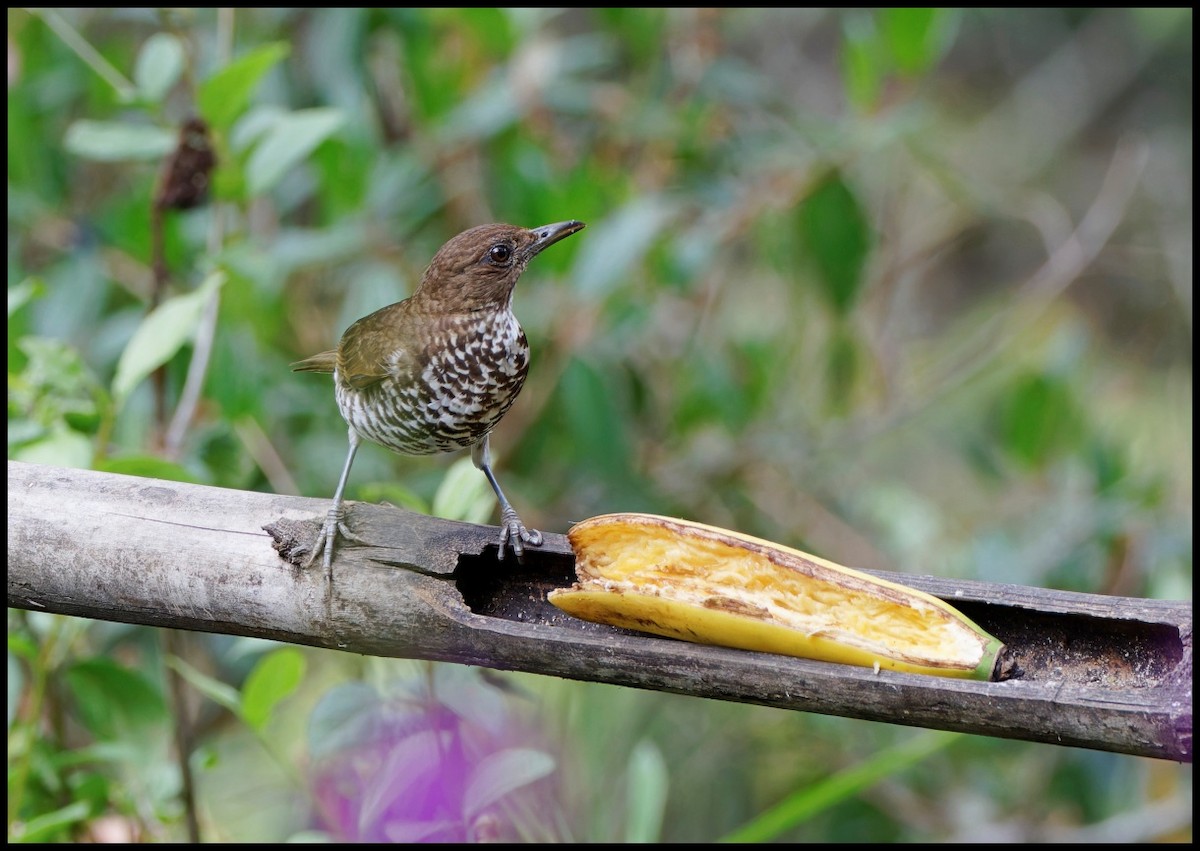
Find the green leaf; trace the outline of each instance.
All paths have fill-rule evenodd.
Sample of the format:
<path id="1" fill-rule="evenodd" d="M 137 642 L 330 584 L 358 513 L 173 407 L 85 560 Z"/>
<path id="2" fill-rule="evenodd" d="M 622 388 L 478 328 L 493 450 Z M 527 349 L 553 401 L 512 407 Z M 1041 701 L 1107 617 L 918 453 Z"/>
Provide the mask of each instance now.
<path id="1" fill-rule="evenodd" d="M 36 662 L 39 648 L 30 636 L 23 633 L 15 633 L 10 631 L 8 635 L 8 649 L 10 654 L 10 666 L 13 656 L 19 657 L 32 664 Z"/>
<path id="2" fill-rule="evenodd" d="M 86 770 L 72 773 L 67 778 L 71 797 L 74 801 L 87 803 L 92 814 L 99 814 L 104 812 L 108 805 L 113 791 L 114 782 L 98 771 Z"/>
<path id="3" fill-rule="evenodd" d="M 718 421 L 732 433 L 736 433 L 753 419 L 757 406 L 749 396 L 744 380 L 747 370 L 732 357 L 733 353 L 726 349 L 701 348 L 691 358 L 690 369 L 681 372 L 676 387 L 675 427 L 682 434 Z"/>
<path id="4" fill-rule="evenodd" d="M 473 7 L 464 7 L 445 12 L 448 17 L 452 17 L 455 24 L 471 32 L 478 49 L 490 51 L 493 59 L 497 61 L 503 60 L 509 56 L 517 42 L 511 15 L 505 10 L 497 8 Z"/>
<path id="5" fill-rule="evenodd" d="M 421 495 L 402 485 L 394 482 L 365 482 L 354 489 L 357 500 L 373 503 L 384 503 L 419 513 L 426 514 L 434 514 L 430 505 Z"/>
<path id="6" fill-rule="evenodd" d="M 100 741 L 54 754 L 51 758 L 52 765 L 57 769 L 62 769 L 95 764 L 110 764 L 114 766 L 133 766 L 146 761 L 146 753 L 140 747 L 141 743 L 127 736 L 113 741 Z"/>
<path id="7" fill-rule="evenodd" d="M 475 92 L 458 104 L 446 118 L 439 129 L 438 140 L 442 145 L 467 141 L 474 142 L 494 136 L 518 122 L 523 114 L 523 109 L 510 81 L 506 78 L 497 76 L 483 85 Z"/>
<path id="8" fill-rule="evenodd" d="M 627 769 L 626 804 L 627 813 L 624 842 L 629 843 L 650 843 L 660 841 L 663 816 L 667 797 L 669 778 L 665 763 L 659 749 L 649 740 L 638 741 L 632 752 Z"/>
<path id="9" fill-rule="evenodd" d="M 857 197 L 836 169 L 825 177 L 799 208 L 798 224 L 806 247 L 815 262 L 822 293 L 839 316 L 848 314 L 856 301 L 862 286 L 864 269 L 871 242 L 869 226 Z"/>
<path id="10" fill-rule="evenodd" d="M 284 841 L 288 844 L 307 844 L 318 843 L 325 844 L 333 841 L 330 835 L 324 831 L 312 830 L 302 830 L 288 836 Z"/>
<path id="11" fill-rule="evenodd" d="M 12 455 L 14 460 L 51 466 L 58 466 L 79 469 L 88 469 L 95 453 L 92 440 L 62 423 L 54 423 L 46 437 L 24 445 Z"/>
<path id="12" fill-rule="evenodd" d="M 499 675 L 488 675 L 487 669 L 476 669 L 450 665 L 433 666 L 428 686 L 431 692 L 437 695 L 438 702 L 473 729 L 486 732 L 490 737 L 501 738 L 512 728 L 512 714 L 508 701 L 511 684 Z"/>
<path id="13" fill-rule="evenodd" d="M 620 404 L 614 404 L 615 392 L 613 371 L 578 358 L 572 358 L 563 372 L 556 394 L 556 400 L 578 458 L 582 464 L 611 481 L 621 481 L 629 475 L 631 451 L 627 425 Z"/>
<path id="14" fill-rule="evenodd" d="M 287 113 L 281 116 L 254 149 L 246 163 L 247 186 L 251 195 L 257 195 L 271 188 L 294 166 L 303 160 L 323 141 L 339 129 L 346 119 L 340 110 L 332 108 L 314 108 Z"/>
<path id="15" fill-rule="evenodd" d="M 591 10 L 598 24 L 607 29 L 620 44 L 623 53 L 628 52 L 631 66 L 640 68 L 651 67 L 662 59 L 662 46 L 670 35 L 669 9 L 649 7 L 598 7 Z"/>
<path id="16" fill-rule="evenodd" d="M 878 103 L 885 73 L 881 59 L 878 39 L 871 18 L 862 12 L 848 13 L 843 26 L 841 65 L 848 102 L 861 109 L 870 110 Z"/>
<path id="17" fill-rule="evenodd" d="M 214 130 L 225 131 L 229 129 L 245 109 L 255 88 L 266 73 L 288 55 L 290 48 L 285 42 L 275 42 L 261 46 L 232 62 L 199 85 L 197 100 L 200 113 Z"/>
<path id="18" fill-rule="evenodd" d="M 572 277 L 576 290 L 581 294 L 598 300 L 617 288 L 626 285 L 635 265 L 639 263 L 653 244 L 659 233 L 672 219 L 675 207 L 663 199 L 653 196 L 643 196 L 627 204 L 588 231 L 586 239 L 582 241 L 573 268 Z"/>
<path id="19" fill-rule="evenodd" d="M 325 759 L 367 744 L 377 739 L 384 710 L 384 704 L 377 691 L 371 686 L 361 682 L 351 682 L 331 688 L 318 702 L 309 718 L 308 737 L 308 753 L 314 761 Z"/>
<path id="20" fill-rule="evenodd" d="M 147 40 L 138 55 L 134 72 L 134 79 L 143 100 L 153 103 L 161 101 L 178 80 L 184 68 L 184 48 L 176 37 L 168 33 L 157 33 Z"/>
<path id="21" fill-rule="evenodd" d="M 25 278 L 21 283 L 8 288 L 8 316 L 10 320 L 14 313 L 35 299 L 43 296 L 46 290 L 45 284 L 39 277 Z"/>
<path id="22" fill-rule="evenodd" d="M 1003 403 L 999 417 L 1000 441 L 1005 450 L 1018 461 L 1034 468 L 1042 467 L 1058 454 L 1078 446 L 1083 438 L 1083 416 L 1068 384 L 1057 377 L 1041 374 L 1032 374 L 1019 379 Z"/>
<path id="23" fill-rule="evenodd" d="M 302 652 L 294 648 L 281 648 L 266 655 L 258 662 L 247 678 L 242 690 L 242 717 L 251 727 L 260 730 L 265 726 L 273 710 L 278 703 L 293 693 L 303 679 L 306 666 L 306 659 Z"/>
<path id="24" fill-rule="evenodd" d="M 154 126 L 114 121 L 110 122 L 87 120 L 74 121 L 67 130 L 64 142 L 66 149 L 71 153 L 84 158 L 99 161 L 141 161 L 162 159 L 174 149 L 176 142 L 175 134 Z"/>
<path id="25" fill-rule="evenodd" d="M 469 822 L 487 808 L 512 792 L 537 781 L 553 772 L 555 768 L 555 761 L 551 756 L 539 750 L 526 748 L 513 748 L 496 752 L 484 758 L 475 769 L 464 793 L 463 803 L 464 817 Z"/>
<path id="26" fill-rule="evenodd" d="M 448 469 L 433 498 L 431 513 L 437 517 L 474 523 L 484 523 L 489 519 L 497 501 L 485 476 L 474 465 L 470 457 L 464 457 L 455 461 Z"/>
<path id="27" fill-rule="evenodd" d="M 20 337 L 14 346 L 25 359 L 20 371 L 9 375 L 9 447 L 26 446 L 38 440 L 65 438 L 64 449 L 77 451 L 82 444 L 68 432 L 93 433 L 110 406 L 107 393 L 98 383 L 78 352 L 63 340 L 41 337 Z M 10 361 L 10 369 L 21 361 L 13 356 Z"/>
<path id="28" fill-rule="evenodd" d="M 75 699 L 74 706 L 84 726 L 97 738 L 110 739 L 126 736 L 141 730 L 150 724 L 166 720 L 168 714 L 163 696 L 157 688 L 139 672 L 123 666 L 108 658 L 96 657 L 68 666 L 63 675 Z"/>
<path id="29" fill-rule="evenodd" d="M 1093 471 L 1097 492 L 1102 493 L 1116 487 L 1130 475 L 1130 470 L 1127 464 L 1126 449 L 1112 445 L 1101 439 L 1094 439 L 1088 444 L 1086 456 Z"/>
<path id="30" fill-rule="evenodd" d="M 241 696 L 235 688 L 214 678 L 202 673 L 178 657 L 171 656 L 166 659 L 166 664 L 180 674 L 191 686 L 217 704 L 229 710 L 240 717 L 242 713 L 241 706 Z"/>
<path id="31" fill-rule="evenodd" d="M 269 132 L 288 111 L 275 105 L 260 105 L 252 108 L 245 112 L 230 131 L 229 140 L 231 148 L 238 153 L 246 151 Z"/>
<path id="32" fill-rule="evenodd" d="M 193 483 L 201 483 L 195 475 L 179 464 L 156 457 L 139 455 L 120 458 L 110 458 L 95 466 L 96 471 L 147 478 L 155 478 L 170 481 Z"/>
<path id="33" fill-rule="evenodd" d="M 734 832 L 722 838 L 721 842 L 753 843 L 774 841 L 793 828 L 888 777 L 897 774 L 957 741 L 963 734 L 937 731 L 917 734 L 863 761 L 793 793 Z"/>
<path id="34" fill-rule="evenodd" d="M 225 273 L 218 271 L 210 274 L 200 286 L 192 292 L 166 300 L 147 316 L 135 332 L 121 355 L 113 382 L 113 396 L 118 409 L 122 406 L 134 388 L 153 371 L 168 361 L 194 334 L 201 320 L 205 305 L 225 280 Z"/>
<path id="35" fill-rule="evenodd" d="M 827 399 L 830 415 L 841 416 L 847 413 L 858 381 L 862 359 L 860 355 L 858 342 L 850 328 L 840 323 L 830 342 L 827 354 Z"/>
<path id="36" fill-rule="evenodd" d="M 8 645 L 9 649 L 7 656 L 7 721 L 11 735 L 14 722 L 23 696 L 28 685 L 24 673 L 24 669 L 18 660 L 18 656 L 31 663 L 36 659 L 37 647 L 25 636 L 16 637 L 10 633 Z M 14 756 L 10 745 L 9 759 L 11 764 Z"/>
<path id="37" fill-rule="evenodd" d="M 891 56 L 896 69 L 902 74 L 909 76 L 918 75 L 932 68 L 941 57 L 950 40 L 952 16 L 952 11 L 947 9 L 894 7 L 885 9 L 880 14 L 880 29 L 883 42 Z"/>
<path id="38" fill-rule="evenodd" d="M 78 823 L 87 819 L 91 813 L 91 805 L 86 801 L 76 801 L 57 810 L 41 814 L 24 822 L 19 832 L 10 832 L 10 840 L 25 843 L 65 840 L 69 838 L 61 833 Z"/>

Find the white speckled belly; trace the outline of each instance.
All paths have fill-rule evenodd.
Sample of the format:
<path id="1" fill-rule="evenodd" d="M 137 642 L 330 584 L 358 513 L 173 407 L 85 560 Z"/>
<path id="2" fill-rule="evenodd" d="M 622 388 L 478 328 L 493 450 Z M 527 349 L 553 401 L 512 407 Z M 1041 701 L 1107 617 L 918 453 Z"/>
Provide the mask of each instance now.
<path id="1" fill-rule="evenodd" d="M 526 337 L 511 310 L 483 319 L 461 317 L 445 320 L 437 330 L 443 344 L 426 347 L 418 380 L 402 385 L 392 376 L 360 391 L 334 377 L 338 407 L 346 421 L 363 437 L 404 454 L 426 454 L 450 451 L 474 445 L 492 430 L 515 401 L 528 372 L 529 352 Z"/>

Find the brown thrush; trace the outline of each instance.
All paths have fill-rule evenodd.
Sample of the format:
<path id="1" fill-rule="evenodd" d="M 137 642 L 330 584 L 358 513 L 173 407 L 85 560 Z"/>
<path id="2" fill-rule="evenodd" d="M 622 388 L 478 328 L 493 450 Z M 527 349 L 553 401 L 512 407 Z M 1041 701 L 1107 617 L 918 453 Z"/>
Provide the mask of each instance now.
<path id="1" fill-rule="evenodd" d="M 310 565 L 323 550 L 325 570 L 330 570 L 336 534 L 359 541 L 344 525 L 343 494 L 360 439 L 366 438 L 402 454 L 429 454 L 471 447 L 473 463 L 486 475 L 501 507 L 500 559 L 509 541 L 519 561 L 526 545 L 540 546 L 541 534 L 524 526 L 501 489 L 491 468 L 489 434 L 514 402 L 526 378 L 530 356 L 526 337 L 512 310 L 513 289 L 531 259 L 547 247 L 586 227 L 581 221 L 567 221 L 529 229 L 505 224 L 484 225 L 467 230 L 445 243 L 435 255 L 413 295 L 356 321 L 346 330 L 336 350 L 324 352 L 292 364 L 293 371 L 333 372 L 337 405 L 349 428 L 349 450 L 329 513 L 309 559 Z"/>

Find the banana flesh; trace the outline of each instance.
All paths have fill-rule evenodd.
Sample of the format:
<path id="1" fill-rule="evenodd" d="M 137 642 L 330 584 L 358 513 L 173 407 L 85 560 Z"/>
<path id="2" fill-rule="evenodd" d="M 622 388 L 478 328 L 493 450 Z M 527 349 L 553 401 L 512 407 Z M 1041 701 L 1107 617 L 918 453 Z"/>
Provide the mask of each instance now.
<path id="1" fill-rule="evenodd" d="M 575 525 L 567 534 L 576 556 L 577 582 L 570 588 L 554 590 L 547 596 L 553 604 L 574 617 L 691 641 L 904 672 L 987 680 L 997 676 L 1005 646 L 946 603 L 932 595 L 841 566 L 802 552 L 714 526 L 647 514 L 625 513 L 594 517 Z"/>

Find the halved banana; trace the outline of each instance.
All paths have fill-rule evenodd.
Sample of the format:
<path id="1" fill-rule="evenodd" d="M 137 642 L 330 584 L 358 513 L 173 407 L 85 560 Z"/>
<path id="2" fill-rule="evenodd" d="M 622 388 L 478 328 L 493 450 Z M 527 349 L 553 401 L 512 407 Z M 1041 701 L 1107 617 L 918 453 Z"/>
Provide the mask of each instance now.
<path id="1" fill-rule="evenodd" d="M 997 676 L 1004 645 L 946 603 L 926 593 L 865 574 L 790 548 L 734 532 L 688 521 L 646 514 L 626 513 L 594 517 L 575 525 L 567 534 L 576 556 L 577 584 L 548 594 L 553 605 L 578 618 L 692 641 L 898 671 L 987 680 Z"/>

